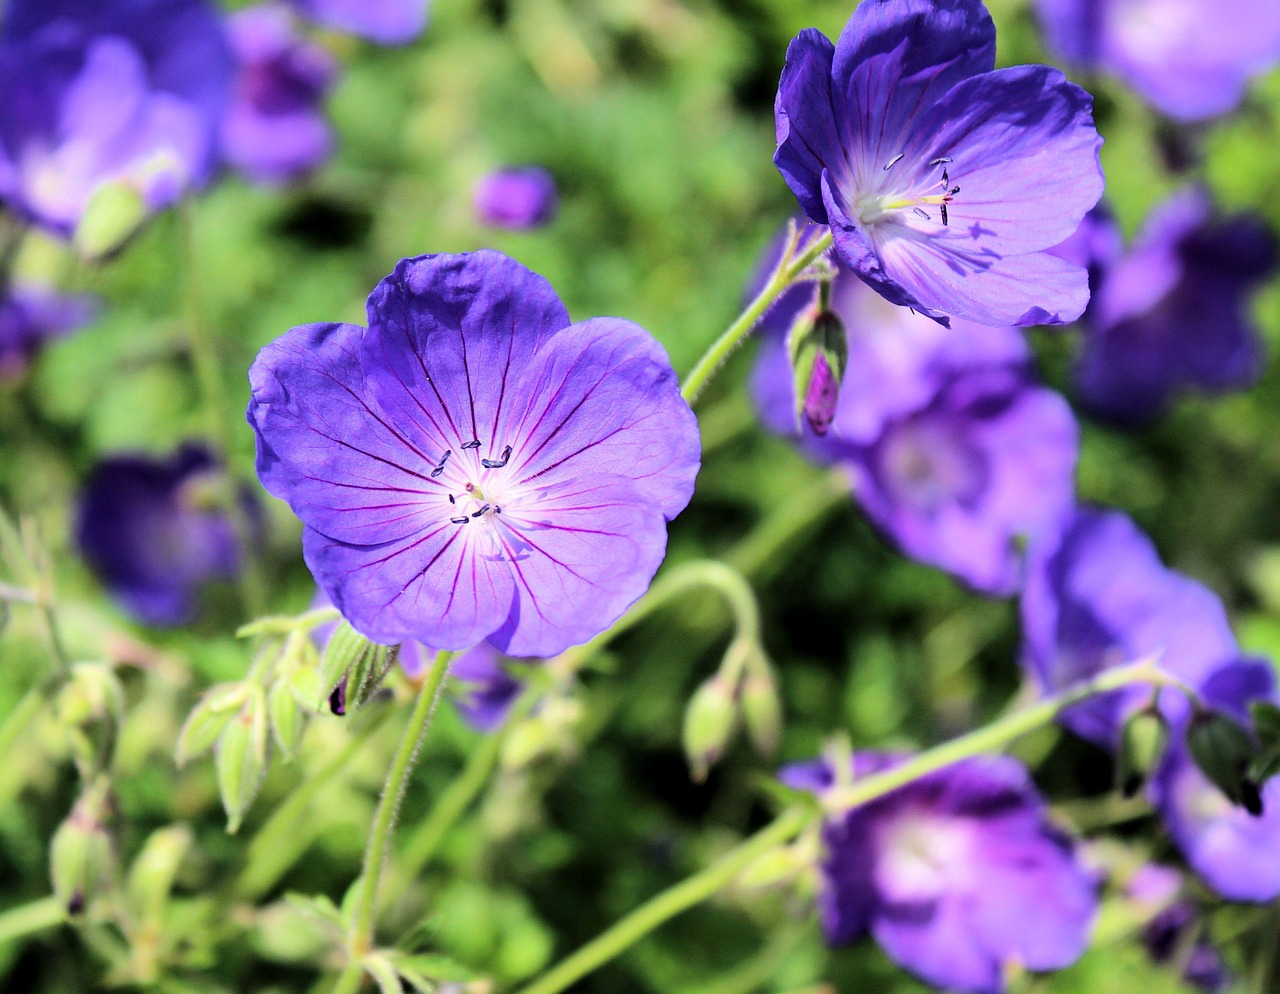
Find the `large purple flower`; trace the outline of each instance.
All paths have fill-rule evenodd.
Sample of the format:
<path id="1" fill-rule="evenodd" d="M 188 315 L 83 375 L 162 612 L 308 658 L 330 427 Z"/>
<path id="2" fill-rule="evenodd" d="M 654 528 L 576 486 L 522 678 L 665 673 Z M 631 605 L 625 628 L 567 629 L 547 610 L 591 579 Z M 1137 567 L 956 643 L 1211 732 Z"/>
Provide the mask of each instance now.
<path id="1" fill-rule="evenodd" d="M 1151 797 L 1169 834 L 1196 873 L 1219 894 L 1231 900 L 1268 901 L 1280 895 L 1280 779 L 1272 778 L 1262 788 L 1263 813 L 1255 816 L 1233 803 L 1203 775 L 1180 742 L 1174 741 L 1151 783 Z M 1199 689 L 1210 705 L 1243 723 L 1248 722 L 1247 704 L 1254 699 L 1275 699 L 1275 676 L 1268 662 L 1245 660 L 1226 664 L 1206 678 Z"/>
<path id="2" fill-rule="evenodd" d="M 662 347 L 642 328 L 618 318 L 596 318 L 574 325 L 547 281 L 497 252 L 404 259 L 368 298 L 369 327 L 324 323 L 295 328 L 264 349 L 249 372 L 253 390 L 248 416 L 258 435 L 258 472 L 267 490 L 287 501 L 304 523 L 304 555 L 314 575 L 352 625 L 378 643 L 415 641 L 457 651 L 486 638 L 501 651 L 518 656 L 550 656 L 603 630 L 643 593 L 665 552 L 666 525 L 689 501 L 699 463 L 698 429 Z"/>
<path id="3" fill-rule="evenodd" d="M 128 612 L 149 625 L 164 626 L 183 624 L 194 615 L 198 590 L 209 581 L 234 577 L 239 567 L 238 542 L 230 519 L 210 503 L 210 487 L 220 470 L 212 455 L 201 446 L 192 445 L 181 448 L 171 459 L 159 461 L 143 455 L 122 455 L 98 463 L 84 488 L 77 516 L 76 539 L 85 560 Z"/>
<path id="4" fill-rule="evenodd" d="M 94 309 L 93 299 L 84 295 L 65 296 L 43 287 L 15 285 L 9 288 L 0 300 L 0 380 L 20 375 L 45 343 L 73 332 L 89 321 Z"/>
<path id="5" fill-rule="evenodd" d="M 1123 423 L 1139 423 L 1157 415 L 1178 388 L 1196 386 L 1214 391 L 1245 387 L 1255 380 L 1262 366 L 1261 345 L 1248 313 L 1249 292 L 1275 270 L 1275 240 L 1262 222 L 1245 216 L 1215 221 L 1207 194 L 1195 187 L 1170 198 L 1155 211 L 1132 249 L 1105 271 L 1088 317 L 1076 378 L 1082 400 L 1093 410 Z"/>
<path id="6" fill-rule="evenodd" d="M 207 182 L 216 165 L 216 132 L 230 93 L 232 57 L 217 13 L 202 0 L 11 0 L 0 42 L 0 197 L 25 218 L 63 235 L 72 232 L 94 195 L 106 184 L 122 184 L 135 190 L 149 211 L 172 205 L 187 188 Z"/>
<path id="7" fill-rule="evenodd" d="M 382 44 L 397 45 L 411 42 L 423 32 L 427 23 L 429 0 L 291 0 L 294 6 L 304 15 L 320 24 Z"/>
<path id="8" fill-rule="evenodd" d="M 1074 321 L 1089 300 L 1085 270 L 1043 251 L 1066 240 L 1103 191 L 1090 96 L 1051 67 L 1031 66 L 994 70 L 995 30 L 981 0 L 865 0 L 856 9 L 835 46 L 817 30 L 805 30 L 790 45 L 775 104 L 778 147 L 774 161 L 810 219 L 832 226 L 837 251 L 855 272 L 888 299 L 945 322 L 948 315 L 994 325 L 1023 325 Z"/>
<path id="9" fill-rule="evenodd" d="M 284 7 L 271 4 L 242 9 L 228 16 L 227 26 L 239 66 L 234 89 L 234 99 L 222 123 L 222 151 L 226 161 L 253 181 L 270 183 L 288 181 L 318 166 L 329 156 L 333 145 L 333 133 L 320 107 L 336 75 L 336 63 L 325 49 L 298 34 L 291 13 Z"/>
<path id="10" fill-rule="evenodd" d="M 1159 666 L 1194 686 L 1239 655 L 1221 600 L 1205 586 L 1163 565 L 1150 539 L 1121 512 L 1076 508 L 1059 534 L 1032 547 L 1021 605 L 1023 632 L 1023 663 L 1046 693 L 1079 683 L 1106 668 L 1155 655 Z M 1063 720 L 1073 731 L 1105 748 L 1115 749 L 1124 716 L 1150 698 L 1150 690 L 1135 688 L 1101 695 L 1068 710 Z M 1161 696 L 1168 715 L 1175 718 L 1184 710 L 1182 693 L 1167 691 Z"/>
<path id="11" fill-rule="evenodd" d="M 1149 102 L 1170 117 L 1195 121 L 1232 110 L 1242 99 L 1248 80 L 1280 61 L 1280 6 L 1269 0 L 1225 0 L 1211 5 L 1200 0 L 1037 0 L 1049 46 L 1070 63 L 1084 69 L 1098 68 L 1115 74 L 1136 89 Z"/>
<path id="12" fill-rule="evenodd" d="M 1097 908 L 1096 881 L 1077 857 L 1072 842 L 1050 823 L 1042 800 L 1021 763 L 1006 757 L 976 757 L 960 762 L 832 818 L 825 824 L 820 907 L 824 934 L 832 945 L 847 944 L 868 931 L 893 960 L 935 986 L 962 991 L 995 992 L 1003 990 L 1006 967 L 1015 964 L 1037 971 L 1067 967 L 1084 952 Z M 823 789 L 833 783 L 832 770 L 821 762 L 784 769 L 782 780 L 799 789 Z M 889 757 L 863 754 L 855 758 L 854 773 L 861 776 L 891 764 Z"/>

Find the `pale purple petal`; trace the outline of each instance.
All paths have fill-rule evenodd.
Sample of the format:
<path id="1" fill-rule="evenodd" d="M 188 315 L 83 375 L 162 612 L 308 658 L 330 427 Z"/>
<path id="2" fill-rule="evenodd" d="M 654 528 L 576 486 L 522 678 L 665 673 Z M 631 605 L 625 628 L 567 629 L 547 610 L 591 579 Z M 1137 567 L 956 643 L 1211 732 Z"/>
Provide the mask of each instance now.
<path id="1" fill-rule="evenodd" d="M 385 45 L 399 45 L 409 43 L 422 34 L 427 24 L 429 0 L 291 0 L 295 7 L 307 17 L 323 25 Z"/>

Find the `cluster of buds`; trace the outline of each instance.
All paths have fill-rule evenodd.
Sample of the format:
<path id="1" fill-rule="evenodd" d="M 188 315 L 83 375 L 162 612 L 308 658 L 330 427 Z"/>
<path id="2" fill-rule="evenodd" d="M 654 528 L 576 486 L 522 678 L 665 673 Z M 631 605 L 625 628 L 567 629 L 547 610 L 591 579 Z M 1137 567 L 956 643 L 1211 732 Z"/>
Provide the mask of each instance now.
<path id="1" fill-rule="evenodd" d="M 683 728 L 683 744 L 693 780 L 702 783 L 733 740 L 740 724 L 745 726 L 748 737 L 760 754 L 768 758 L 776 749 L 781 735 L 782 713 L 776 676 L 763 648 L 755 638 L 739 636 L 731 643 L 717 672 L 697 688 L 687 705 Z"/>

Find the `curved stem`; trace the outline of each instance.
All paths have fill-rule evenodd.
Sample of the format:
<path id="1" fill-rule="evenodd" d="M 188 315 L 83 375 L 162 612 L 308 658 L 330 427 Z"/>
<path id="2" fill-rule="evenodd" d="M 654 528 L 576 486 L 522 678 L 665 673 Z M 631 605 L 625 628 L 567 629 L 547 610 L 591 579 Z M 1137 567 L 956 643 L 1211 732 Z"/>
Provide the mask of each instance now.
<path id="1" fill-rule="evenodd" d="M 533 983 L 521 989 L 517 994 L 557 994 L 579 979 L 612 959 L 669 919 L 709 898 L 731 882 L 739 873 L 767 851 L 788 841 L 818 817 L 816 809 L 797 807 L 787 810 L 773 822 L 730 851 L 708 867 L 652 898 L 565 959 Z"/>
<path id="2" fill-rule="evenodd" d="M 829 231 L 812 242 L 799 256 L 792 257 L 797 245 L 794 233 L 777 267 L 761 290 L 739 316 L 699 360 L 682 384 L 682 395 L 690 405 L 694 403 L 710 380 L 731 354 L 750 334 L 758 321 L 781 294 L 832 245 L 833 239 Z"/>
<path id="3" fill-rule="evenodd" d="M 25 936 L 57 925 L 66 920 L 66 910 L 62 903 L 53 895 L 30 903 L 6 910 L 0 914 L 0 946 Z"/>
<path id="4" fill-rule="evenodd" d="M 334 989 L 335 994 L 351 994 L 358 989 L 363 972 L 362 959 L 373 948 L 376 895 L 391 836 L 409 776 L 430 722 L 453 652 L 441 651 L 437 655 L 422 684 L 405 732 L 388 773 L 373 821 L 361 876 L 358 882 L 358 895 L 347 942 L 349 959 Z"/>

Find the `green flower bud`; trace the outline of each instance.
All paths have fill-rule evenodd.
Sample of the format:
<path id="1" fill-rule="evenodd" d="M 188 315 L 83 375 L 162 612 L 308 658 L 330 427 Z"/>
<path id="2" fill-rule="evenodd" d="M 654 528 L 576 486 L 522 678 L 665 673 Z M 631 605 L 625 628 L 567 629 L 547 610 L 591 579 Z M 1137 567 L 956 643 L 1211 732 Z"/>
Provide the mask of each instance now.
<path id="1" fill-rule="evenodd" d="M 374 658 L 381 656 L 384 647 L 376 645 L 354 630 L 348 622 L 343 621 L 337 627 L 325 648 L 320 661 L 320 678 L 321 694 L 316 703 L 319 708 L 346 676 L 347 678 L 347 699 L 356 700 L 362 682 L 352 676 L 367 680 Z M 340 710 L 335 708 L 335 713 L 345 713 L 345 707 Z"/>
<path id="2" fill-rule="evenodd" d="M 68 817 L 56 831 L 50 843 L 50 874 L 54 895 L 73 917 L 81 914 L 94 899 L 113 885 L 116 875 L 116 863 L 113 845 L 106 824 L 109 804 L 107 780 L 99 779 L 87 789 Z"/>
<path id="3" fill-rule="evenodd" d="M 1136 795 L 1150 776 L 1163 753 L 1168 741 L 1168 728 L 1158 708 L 1147 708 L 1132 714 L 1124 724 L 1116 769 L 1117 786 L 1124 797 L 1130 798 Z"/>
<path id="4" fill-rule="evenodd" d="M 102 768 L 109 764 L 116 736 L 124 717 L 124 691 L 112 667 L 103 663 L 83 663 L 73 666 L 69 680 L 61 688 L 55 700 L 55 713 L 59 722 L 71 733 L 76 757 L 83 767 Z"/>
<path id="5" fill-rule="evenodd" d="M 305 720 L 299 708 L 289 683 L 283 680 L 276 680 L 268 694 L 268 708 L 274 740 L 285 758 L 289 760 L 293 758 L 295 748 L 305 727 Z"/>
<path id="6" fill-rule="evenodd" d="M 503 770 L 513 771 L 525 768 L 542 758 L 551 754 L 557 737 L 556 731 L 541 714 L 524 719 L 508 729 L 502 747 L 500 759 Z"/>
<path id="7" fill-rule="evenodd" d="M 761 651 L 759 662 L 748 669 L 741 688 L 740 704 L 748 736 L 759 753 L 766 758 L 771 757 L 777 749 L 781 735 L 783 717 L 777 682 L 772 668 Z"/>
<path id="8" fill-rule="evenodd" d="M 101 260 L 120 250 L 147 218 L 148 212 L 144 198 L 136 186 L 126 181 L 116 181 L 102 184 L 94 191 L 73 234 L 73 244 L 81 258 L 88 262 Z"/>
<path id="9" fill-rule="evenodd" d="M 834 417 L 840 388 L 847 367 L 848 344 L 844 326 L 838 316 L 820 303 L 803 311 L 791 328 L 787 338 L 788 352 L 793 375 L 797 428 L 804 418 L 816 434 L 825 435 Z"/>
<path id="10" fill-rule="evenodd" d="M 182 824 L 158 829 L 150 835 L 130 868 L 126 885 L 126 892 L 132 912 L 141 919 L 154 923 L 161 921 L 178 870 L 193 844 L 192 830 Z"/>
<path id="11" fill-rule="evenodd" d="M 683 732 L 684 749 L 691 768 L 691 777 L 696 782 L 704 781 L 710 769 L 721 756 L 729 743 L 737 724 L 737 706 L 733 688 L 719 673 L 700 685 L 690 700 L 685 713 Z"/>
<path id="12" fill-rule="evenodd" d="M 248 699 L 232 721 L 228 723 L 217 743 L 216 756 L 217 781 L 223 804 L 228 817 L 227 831 L 233 835 L 238 829 L 244 815 L 256 794 L 267 767 L 267 726 L 266 703 L 261 688 L 254 686 Z"/>
<path id="13" fill-rule="evenodd" d="M 250 695 L 250 686 L 243 683 L 224 683 L 210 688 L 192 710 L 179 733 L 175 753 L 177 765 L 182 766 L 190 759 L 211 749 Z"/>
<path id="14" fill-rule="evenodd" d="M 1270 701 L 1256 700 L 1250 703 L 1250 711 L 1255 735 L 1259 743 L 1259 752 L 1255 758 L 1250 771 L 1254 780 L 1261 785 L 1280 771 L 1280 708 Z"/>
<path id="15" fill-rule="evenodd" d="M 1251 815 L 1260 815 L 1262 810 L 1258 784 L 1250 775 L 1250 768 L 1257 751 L 1248 731 L 1231 718 L 1219 712 L 1201 709 L 1194 713 L 1187 727 L 1186 742 L 1192 757 L 1203 774 L 1222 791 L 1233 804 L 1242 805 Z"/>

